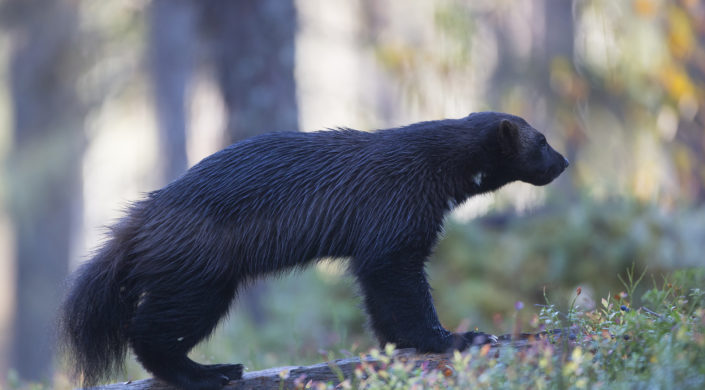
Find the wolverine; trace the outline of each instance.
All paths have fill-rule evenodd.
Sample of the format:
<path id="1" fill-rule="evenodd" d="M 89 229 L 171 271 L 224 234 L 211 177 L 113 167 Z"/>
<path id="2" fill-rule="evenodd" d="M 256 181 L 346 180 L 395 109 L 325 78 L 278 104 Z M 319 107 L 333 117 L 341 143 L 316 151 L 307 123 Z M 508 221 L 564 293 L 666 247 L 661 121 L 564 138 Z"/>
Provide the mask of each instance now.
<path id="1" fill-rule="evenodd" d="M 89 261 L 81 265 L 71 279 L 59 320 L 63 345 L 84 385 L 95 384 L 120 367 L 129 347 L 140 362 L 154 376 L 183 390 L 215 389 L 242 377 L 242 364 L 201 365 L 186 357 L 190 350 L 211 333 L 229 309 L 238 292 L 254 280 L 333 258 L 344 260 L 359 285 L 371 328 L 380 344 L 393 343 L 399 348 L 414 348 L 420 352 L 442 352 L 467 349 L 470 345 L 492 341 L 490 336 L 480 332 L 452 333 L 439 324 L 424 267 L 439 237 L 445 217 L 454 206 L 475 195 L 494 191 L 511 182 L 520 181 L 540 186 L 550 183 L 568 167 L 568 161 L 551 147 L 542 134 L 517 115 L 483 111 L 463 118 L 421 122 L 398 128 L 366 132 L 344 128 L 309 133 L 283 132 L 260 135 L 234 144 L 202 160 L 175 181 L 132 204 L 123 218 L 109 230 L 109 238 Z"/>

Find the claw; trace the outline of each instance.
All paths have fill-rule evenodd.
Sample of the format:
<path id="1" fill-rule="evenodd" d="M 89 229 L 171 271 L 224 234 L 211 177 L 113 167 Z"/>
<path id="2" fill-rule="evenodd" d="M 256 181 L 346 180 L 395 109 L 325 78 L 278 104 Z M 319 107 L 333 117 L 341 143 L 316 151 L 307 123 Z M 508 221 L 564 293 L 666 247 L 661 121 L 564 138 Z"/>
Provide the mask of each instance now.
<path id="1" fill-rule="evenodd" d="M 492 345 L 494 345 L 498 343 L 499 341 L 498 337 L 495 335 L 489 334 L 491 335 L 488 335 L 489 340 Z"/>
<path id="2" fill-rule="evenodd" d="M 489 344 L 494 345 L 498 343 L 498 337 L 494 335 L 481 332 L 469 332 L 464 335 L 470 342 L 471 345 L 480 345 Z"/>

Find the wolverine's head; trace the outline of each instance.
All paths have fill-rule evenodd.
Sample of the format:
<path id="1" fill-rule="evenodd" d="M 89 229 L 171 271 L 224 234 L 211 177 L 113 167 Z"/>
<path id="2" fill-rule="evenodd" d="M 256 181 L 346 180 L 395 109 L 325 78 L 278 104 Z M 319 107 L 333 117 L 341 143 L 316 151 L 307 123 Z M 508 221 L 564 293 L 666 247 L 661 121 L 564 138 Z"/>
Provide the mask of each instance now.
<path id="1" fill-rule="evenodd" d="M 528 124 L 523 118 L 508 115 L 497 122 L 496 134 L 505 168 L 514 172 L 516 179 L 521 181 L 540 186 L 548 184 L 560 175 L 569 165 L 568 160 L 550 146 L 547 141 L 545 136 Z"/>

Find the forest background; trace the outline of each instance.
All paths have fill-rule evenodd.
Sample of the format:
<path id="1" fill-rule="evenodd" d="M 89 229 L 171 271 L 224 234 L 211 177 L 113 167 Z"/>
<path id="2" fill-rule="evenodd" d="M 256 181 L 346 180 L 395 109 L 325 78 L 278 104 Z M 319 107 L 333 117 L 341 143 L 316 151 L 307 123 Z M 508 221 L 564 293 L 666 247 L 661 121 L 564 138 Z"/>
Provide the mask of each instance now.
<path id="1" fill-rule="evenodd" d="M 596 298 L 622 290 L 617 275 L 632 265 L 654 277 L 678 268 L 701 266 L 705 238 L 705 4 L 696 0 L 434 0 L 246 0 L 134 0 L 97 2 L 77 0 L 1 0 L 0 9 L 0 162 L 0 383 L 34 381 L 70 386 L 53 349 L 52 326 L 67 274 L 90 255 L 128 204 L 170 181 L 205 156 L 235 141 L 261 132 L 288 130 L 310 131 L 339 126 L 370 130 L 494 109 L 524 116 L 571 160 L 571 168 L 553 185 L 541 189 L 518 183 L 466 203 L 449 218 L 445 234 L 429 267 L 438 312 L 444 325 L 507 334 L 515 326 L 514 309 L 519 300 L 527 306 L 522 319 L 530 324 L 545 293 L 564 298 L 581 286 L 581 305 L 588 309 Z M 328 261 L 308 271 L 259 284 L 239 300 L 231 317 L 192 355 L 198 360 L 243 362 L 250 369 L 322 361 L 321 351 L 363 350 L 373 346 L 352 280 L 338 263 Z M 132 360 L 125 378 L 147 377 Z"/>

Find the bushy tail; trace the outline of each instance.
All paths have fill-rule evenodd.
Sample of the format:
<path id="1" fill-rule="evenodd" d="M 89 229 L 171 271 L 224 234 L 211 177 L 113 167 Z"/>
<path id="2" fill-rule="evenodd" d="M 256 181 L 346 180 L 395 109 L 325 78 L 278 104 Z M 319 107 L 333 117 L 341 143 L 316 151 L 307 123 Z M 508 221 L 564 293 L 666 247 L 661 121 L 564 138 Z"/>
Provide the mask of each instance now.
<path id="1" fill-rule="evenodd" d="M 105 378 L 122 367 L 127 349 L 126 325 L 131 315 L 132 301 L 122 294 L 126 289 L 120 285 L 119 270 L 123 262 L 124 250 L 114 238 L 107 243 L 92 260 L 79 267 L 71 281 L 70 289 L 61 309 L 59 320 L 59 329 L 62 347 L 84 386 L 90 386 Z"/>

